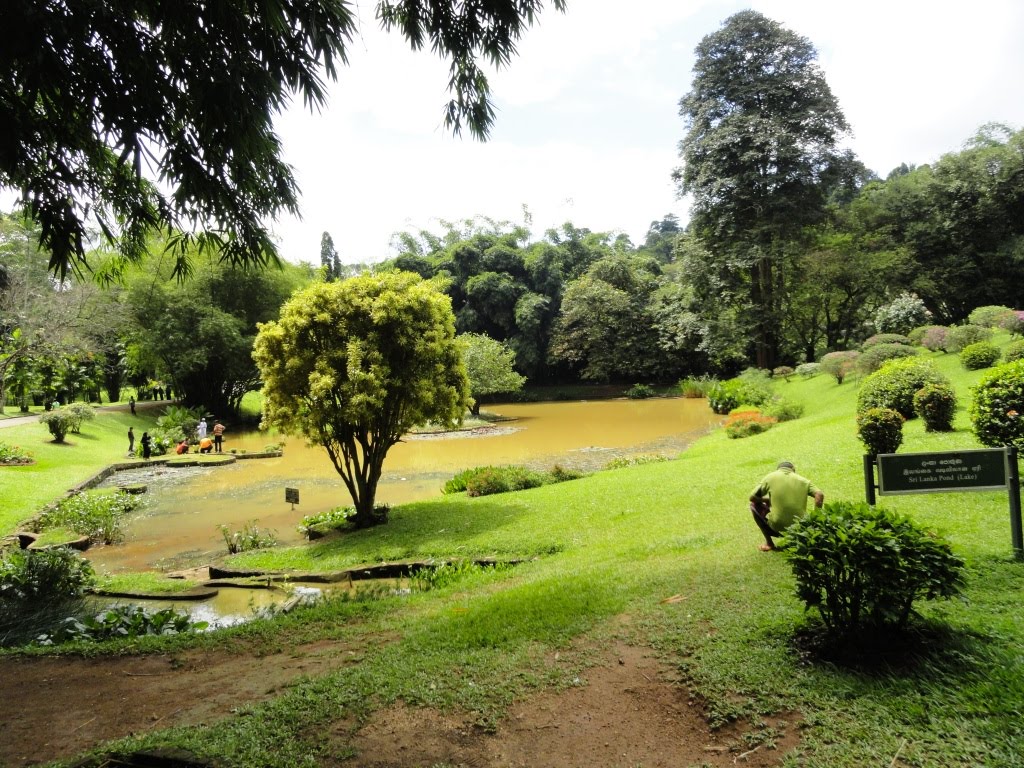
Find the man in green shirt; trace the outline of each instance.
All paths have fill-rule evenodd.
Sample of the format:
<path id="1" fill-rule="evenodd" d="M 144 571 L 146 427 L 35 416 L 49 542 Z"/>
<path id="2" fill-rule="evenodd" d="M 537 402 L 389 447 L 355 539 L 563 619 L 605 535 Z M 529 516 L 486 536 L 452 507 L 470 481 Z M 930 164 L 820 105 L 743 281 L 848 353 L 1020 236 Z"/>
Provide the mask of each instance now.
<path id="1" fill-rule="evenodd" d="M 760 545 L 759 549 L 766 552 L 776 549 L 773 538 L 779 536 L 798 518 L 805 514 L 807 498 L 814 497 L 816 508 L 822 508 L 825 495 L 807 479 L 796 473 L 792 462 L 784 461 L 778 464 L 777 469 L 764 477 L 750 496 L 750 504 L 754 519 L 765 538 L 765 544 Z"/>

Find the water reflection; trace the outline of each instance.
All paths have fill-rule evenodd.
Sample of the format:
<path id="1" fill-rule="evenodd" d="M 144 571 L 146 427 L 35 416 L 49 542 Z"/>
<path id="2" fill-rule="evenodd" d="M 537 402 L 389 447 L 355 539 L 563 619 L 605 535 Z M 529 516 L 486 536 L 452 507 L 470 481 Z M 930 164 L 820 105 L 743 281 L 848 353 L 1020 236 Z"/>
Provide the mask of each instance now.
<path id="1" fill-rule="evenodd" d="M 378 502 L 396 505 L 438 496 L 443 483 L 462 468 L 491 464 L 523 464 L 549 470 L 554 464 L 591 471 L 602 468 L 615 457 L 654 453 L 673 456 L 718 421 L 703 399 L 665 399 L 495 405 L 488 409 L 515 420 L 473 435 L 422 435 L 409 438 L 390 449 L 378 491 Z M 302 517 L 350 503 L 349 495 L 322 447 L 306 447 L 300 439 L 287 439 L 282 458 L 244 460 L 218 468 L 153 468 L 142 471 L 142 480 L 150 486 L 147 512 L 129 523 L 126 544 L 89 550 L 89 559 L 108 571 L 162 569 L 202 564 L 222 555 L 226 550 L 218 525 L 237 531 L 247 522 L 257 520 L 260 528 L 274 530 L 281 544 L 297 543 L 303 540 L 296 528 Z M 243 433 L 232 431 L 225 436 L 225 450 L 258 452 L 275 439 L 258 432 Z M 294 507 L 285 501 L 285 487 L 300 489 L 300 504 Z M 112 482 L 135 481 L 122 472 Z"/>

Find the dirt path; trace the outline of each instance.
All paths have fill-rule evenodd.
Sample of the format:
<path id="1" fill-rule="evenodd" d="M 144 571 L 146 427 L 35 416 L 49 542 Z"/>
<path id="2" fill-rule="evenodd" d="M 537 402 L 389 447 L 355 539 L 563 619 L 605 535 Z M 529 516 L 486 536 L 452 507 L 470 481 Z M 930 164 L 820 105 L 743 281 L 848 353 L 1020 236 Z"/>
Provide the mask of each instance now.
<path id="1" fill-rule="evenodd" d="M 553 768 L 611 768 L 621 766 L 776 766 L 799 741 L 796 716 L 771 717 L 759 730 L 736 725 L 716 732 L 710 732 L 699 704 L 684 687 L 665 678 L 665 669 L 644 649 L 620 645 L 605 662 L 589 670 L 581 685 L 562 692 L 542 692 L 516 705 L 493 733 L 482 731 L 466 717 L 401 706 L 379 712 L 362 728 L 342 721 L 329 730 L 331 751 L 339 755 L 354 746 L 358 755 L 343 762 L 353 768 L 400 768 L 429 765 Z M 266 656 L 221 652 L 193 652 L 172 656 L 89 659 L 57 657 L 0 659 L 0 765 L 14 768 L 70 757 L 107 740 L 177 725 L 208 724 L 233 715 L 235 708 L 274 697 L 301 675 L 316 676 L 358 660 L 360 649 L 325 641 Z"/>

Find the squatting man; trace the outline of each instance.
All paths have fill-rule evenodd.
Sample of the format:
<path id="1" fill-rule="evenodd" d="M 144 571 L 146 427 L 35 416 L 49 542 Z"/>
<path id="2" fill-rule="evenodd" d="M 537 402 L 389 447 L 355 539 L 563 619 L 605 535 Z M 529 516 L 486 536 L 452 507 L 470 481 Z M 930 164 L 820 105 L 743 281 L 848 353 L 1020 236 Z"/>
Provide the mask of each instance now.
<path id="1" fill-rule="evenodd" d="M 750 507 L 755 521 L 765 538 L 765 543 L 759 546 L 760 550 L 766 552 L 777 549 L 772 537 L 781 536 L 784 531 L 806 512 L 806 504 L 809 497 L 814 498 L 816 507 L 821 508 L 824 501 L 824 493 L 809 480 L 796 473 L 793 463 L 785 460 L 777 464 L 777 469 L 764 477 L 750 496 Z"/>

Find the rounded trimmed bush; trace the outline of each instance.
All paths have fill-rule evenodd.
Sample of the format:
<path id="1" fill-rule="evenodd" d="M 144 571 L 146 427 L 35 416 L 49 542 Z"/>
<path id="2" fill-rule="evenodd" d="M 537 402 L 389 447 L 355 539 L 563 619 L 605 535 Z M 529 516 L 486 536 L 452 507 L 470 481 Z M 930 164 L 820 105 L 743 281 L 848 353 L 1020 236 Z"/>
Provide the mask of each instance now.
<path id="1" fill-rule="evenodd" d="M 970 345 L 961 350 L 960 357 L 962 365 L 968 370 L 978 370 L 991 367 L 1000 359 L 1000 352 L 998 348 L 989 342 L 978 342 Z"/>
<path id="2" fill-rule="evenodd" d="M 918 352 L 916 348 L 906 344 L 894 343 L 883 343 L 867 348 L 856 361 L 857 369 L 867 375 L 877 370 L 886 362 L 890 360 L 917 356 Z"/>
<path id="3" fill-rule="evenodd" d="M 1024 340 L 1019 340 L 1010 343 L 1006 348 L 1003 355 L 1004 361 L 1008 363 L 1023 359 L 1024 359 Z"/>
<path id="4" fill-rule="evenodd" d="M 949 328 L 947 332 L 945 349 L 949 352 L 957 353 L 972 344 L 985 341 L 989 341 L 992 335 L 992 329 L 973 325 L 964 325 Z"/>
<path id="5" fill-rule="evenodd" d="M 875 346 L 882 344 L 901 344 L 910 346 L 914 343 L 910 337 L 902 334 L 892 333 L 880 333 L 872 336 L 863 342 L 862 346 L 862 350 L 867 350 Z"/>
<path id="6" fill-rule="evenodd" d="M 857 412 L 861 413 L 871 408 L 891 408 L 897 411 L 906 419 L 912 419 L 916 415 L 913 402 L 914 394 L 927 384 L 942 384 L 949 385 L 949 380 L 928 361 L 918 358 L 904 358 L 886 362 L 876 371 L 865 378 L 858 394 Z"/>
<path id="7" fill-rule="evenodd" d="M 857 426 L 858 434 L 868 454 L 873 455 L 895 453 L 901 444 L 903 437 L 902 429 L 904 420 L 900 413 L 890 408 L 871 408 L 857 415 Z"/>
<path id="8" fill-rule="evenodd" d="M 1024 363 L 1023 359 L 997 367 L 986 373 L 973 390 L 974 398 L 969 409 L 969 413 L 975 435 L 982 444 L 990 447 L 1013 446 L 1024 447 Z"/>
<path id="9" fill-rule="evenodd" d="M 794 373 L 794 369 L 789 366 L 779 366 L 772 370 L 772 374 L 773 378 L 784 378 L 787 382 Z"/>
<path id="10" fill-rule="evenodd" d="M 927 384 L 914 394 L 914 404 L 915 412 L 924 420 L 926 431 L 951 431 L 957 403 L 955 392 L 950 386 L 943 384 Z"/>
<path id="11" fill-rule="evenodd" d="M 802 363 L 796 367 L 796 374 L 804 378 L 812 378 L 820 373 L 820 364 L 815 362 L 809 362 L 807 363 Z"/>

